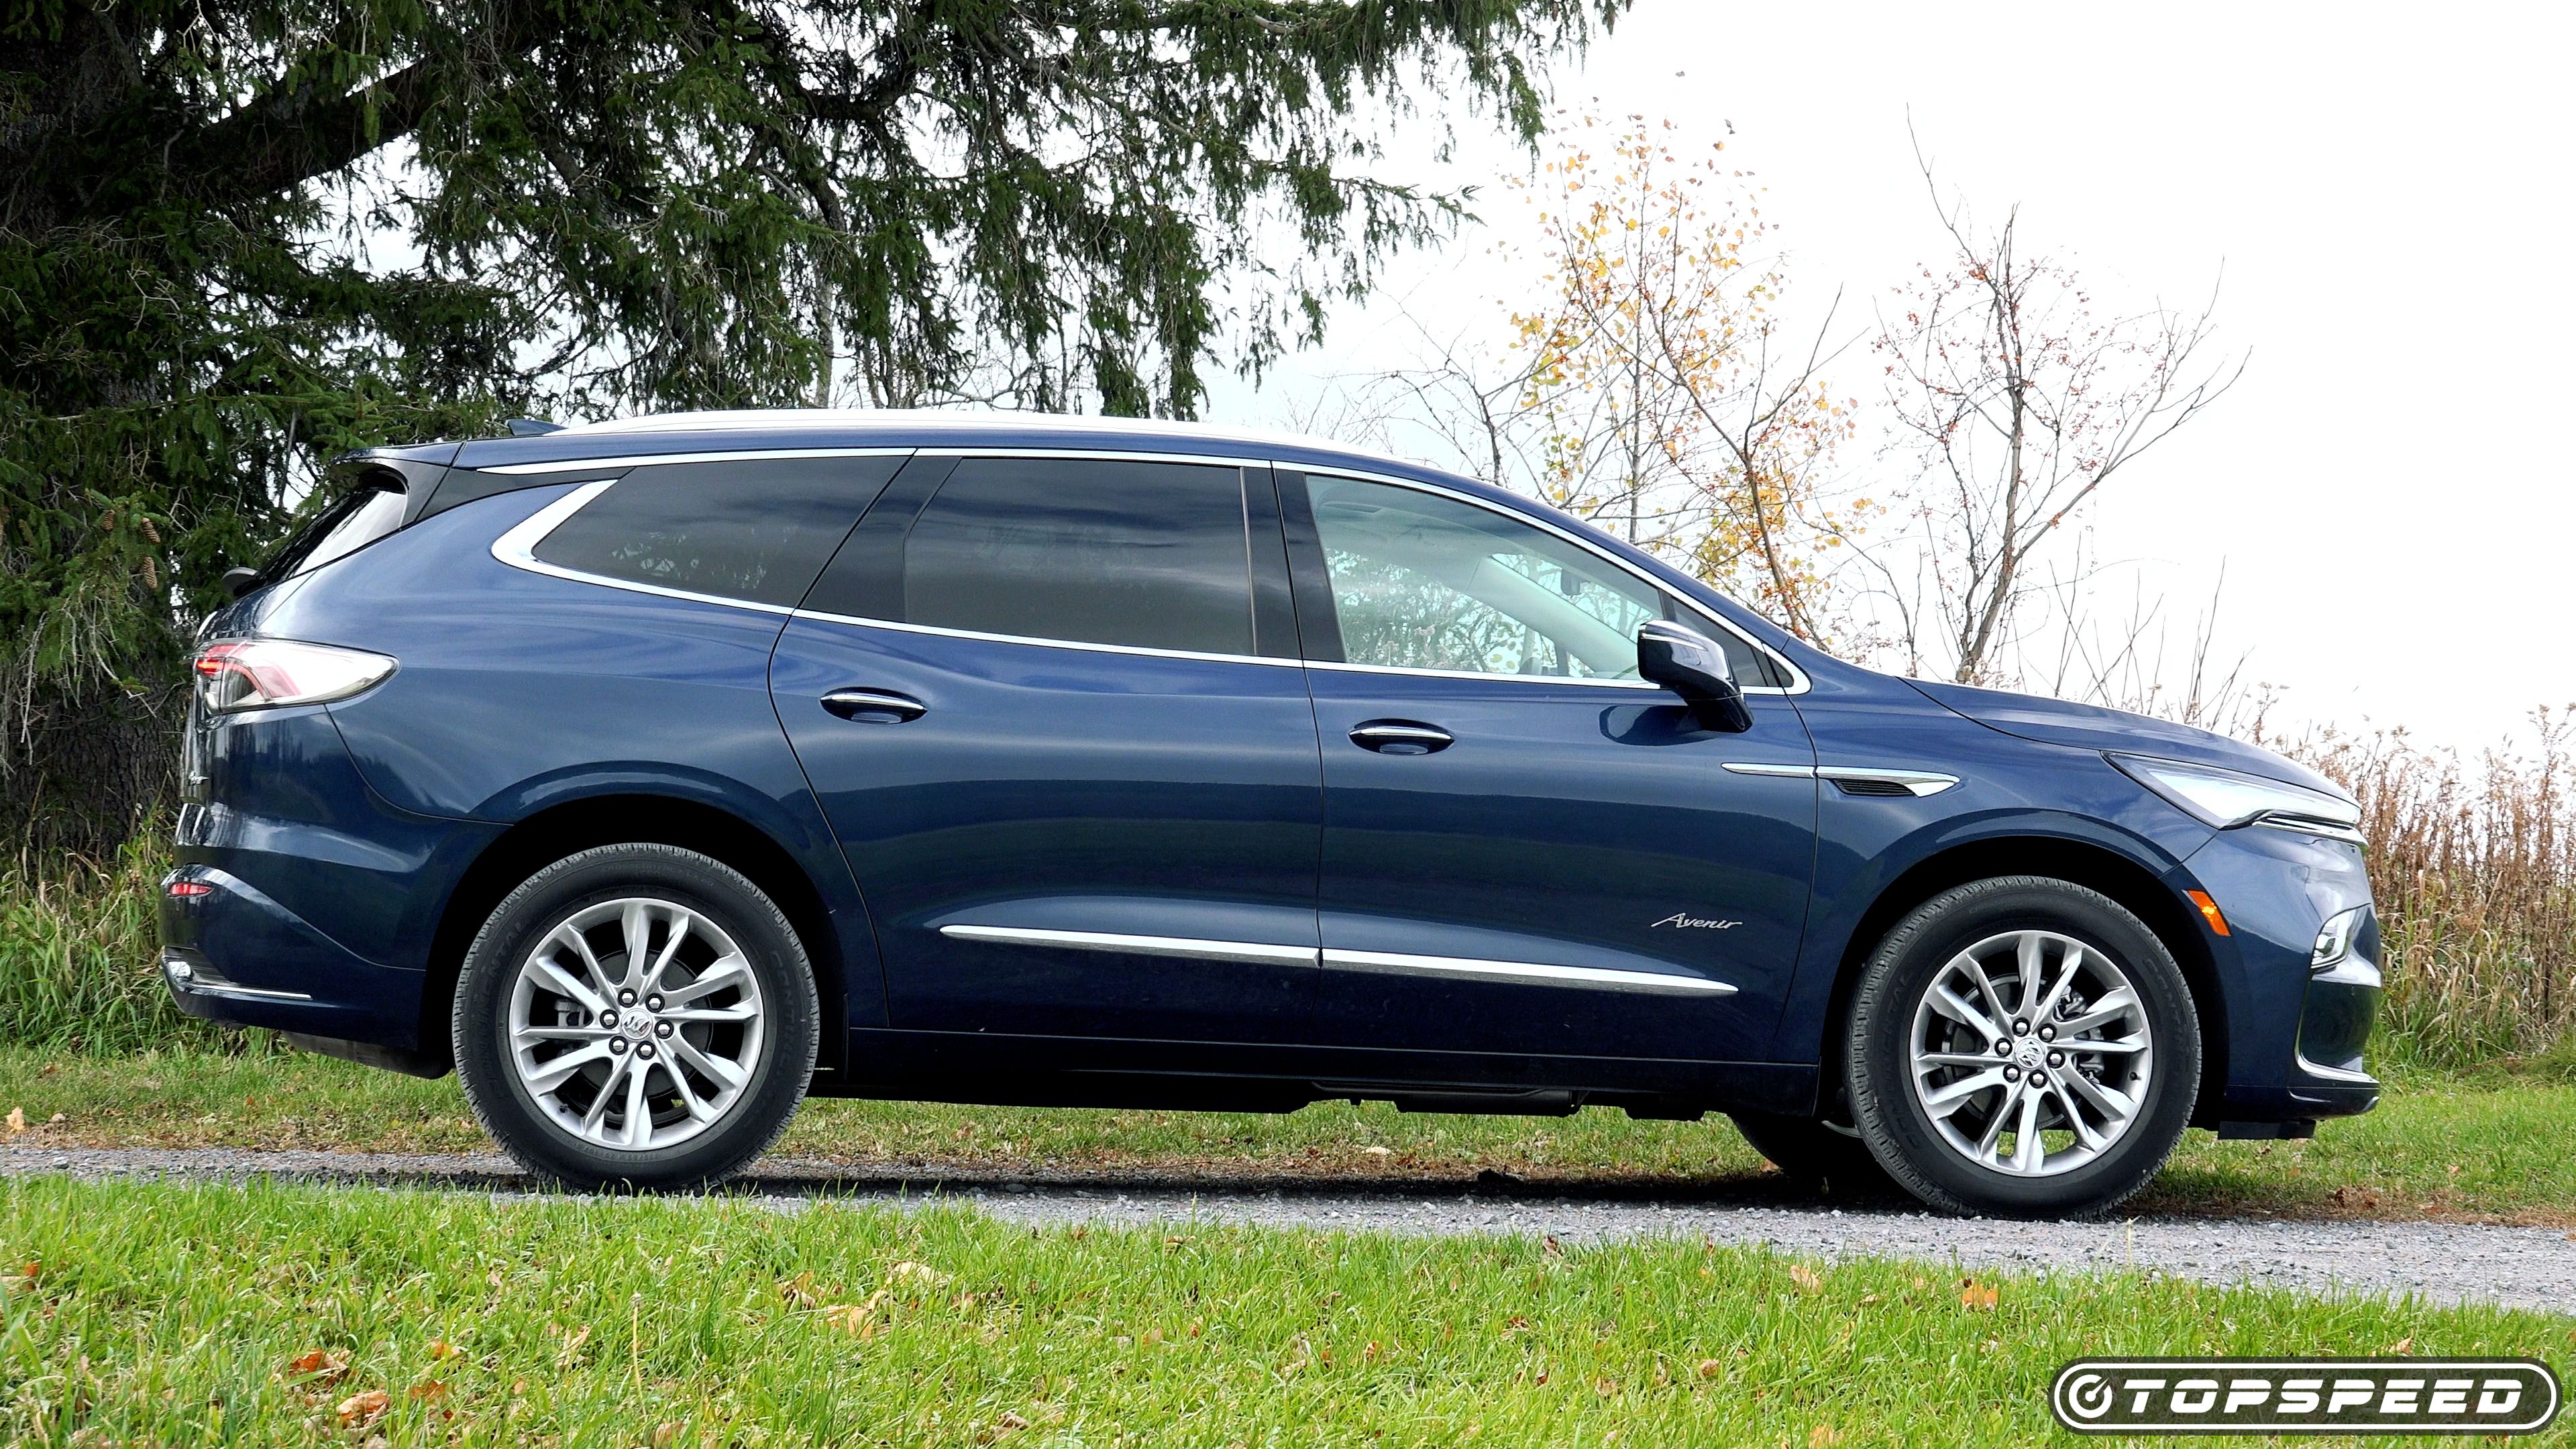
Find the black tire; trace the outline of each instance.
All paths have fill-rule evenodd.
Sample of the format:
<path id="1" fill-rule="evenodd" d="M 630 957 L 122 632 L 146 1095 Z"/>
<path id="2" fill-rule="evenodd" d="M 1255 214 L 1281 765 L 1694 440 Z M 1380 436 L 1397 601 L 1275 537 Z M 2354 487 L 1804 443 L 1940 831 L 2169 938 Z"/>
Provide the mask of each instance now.
<path id="1" fill-rule="evenodd" d="M 682 1190 L 710 1186 L 738 1172 L 775 1142 L 802 1101 L 813 1073 L 820 1017 L 811 964 L 793 927 L 768 896 L 741 874 L 708 856 L 668 845 L 634 843 L 588 849 L 538 871 L 494 908 L 467 952 L 453 1000 L 451 1028 L 459 1077 L 478 1119 L 512 1158 L 537 1177 L 574 1189 Z M 759 988 L 763 1034 L 747 1079 L 727 1110 L 693 1136 L 660 1149 L 631 1150 L 594 1145 L 559 1123 L 531 1094 L 510 1058 L 507 1003 L 520 963 L 557 924 L 590 906 L 643 894 L 688 908 L 731 937 Z"/>
<path id="2" fill-rule="evenodd" d="M 1799 1186 L 1845 1196 L 1874 1196 L 1892 1193 L 1895 1187 L 1855 1128 L 1817 1118 L 1787 1116 L 1747 1111 L 1729 1114 L 1747 1142 Z"/>
<path id="3" fill-rule="evenodd" d="M 2017 876 L 1982 880 L 1947 891 L 1909 913 L 1882 941 L 1865 967 L 1852 999 L 1845 1049 L 1847 1086 L 1857 1126 L 1873 1155 L 1894 1181 L 1929 1205 L 1958 1213 L 2024 1218 L 2091 1217 L 2107 1213 L 2143 1188 L 2161 1168 L 2186 1128 L 2200 1087 L 2202 1044 L 2195 1008 L 2182 972 L 2164 942 L 2138 918 L 2108 897 L 2071 883 L 2045 877 Z M 2144 1013 L 2153 1048 L 2145 1089 L 2124 1133 L 2082 1164 L 2052 1175 L 2017 1175 L 1983 1165 L 1943 1136 L 1912 1082 L 1910 1047 L 1918 1007 L 1950 961 L 1970 947 L 2016 931 L 2042 931 L 2064 937 L 2106 961 L 2126 977 Z"/>

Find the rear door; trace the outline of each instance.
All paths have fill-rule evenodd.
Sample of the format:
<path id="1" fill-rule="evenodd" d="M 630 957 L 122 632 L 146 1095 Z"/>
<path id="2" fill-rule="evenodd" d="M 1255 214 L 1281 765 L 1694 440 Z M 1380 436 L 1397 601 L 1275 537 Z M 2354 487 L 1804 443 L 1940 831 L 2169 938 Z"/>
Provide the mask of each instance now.
<path id="1" fill-rule="evenodd" d="M 772 666 L 773 698 L 878 924 L 892 1025 L 918 1031 L 1260 1042 L 1296 1040 L 1313 1006 L 1321 787 L 1316 727 L 1297 653 L 1274 496 L 1266 467 L 1061 456 L 916 457 L 846 541 L 781 639 Z"/>

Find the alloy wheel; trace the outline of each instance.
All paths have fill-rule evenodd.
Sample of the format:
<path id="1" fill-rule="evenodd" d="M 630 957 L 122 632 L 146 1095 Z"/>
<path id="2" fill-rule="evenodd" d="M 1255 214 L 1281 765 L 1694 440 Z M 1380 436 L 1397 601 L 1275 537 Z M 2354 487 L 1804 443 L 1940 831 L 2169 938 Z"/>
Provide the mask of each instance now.
<path id="1" fill-rule="evenodd" d="M 1918 1102 L 1947 1145 L 1980 1168 L 2018 1177 L 2045 1177 L 2070 1172 L 2098 1158 L 2126 1135 L 2146 1108 L 2154 1066 L 2152 1033 L 2145 1004 L 2130 977 L 2108 954 L 2058 932 L 2028 929 L 1992 935 L 1958 952 L 1936 973 L 1917 1006 L 1908 1039 L 1908 1074 Z"/>
<path id="2" fill-rule="evenodd" d="M 593 1146 L 636 1152 L 669 1148 L 697 1136 L 725 1117 L 752 1082 L 765 1043 L 766 1015 L 758 977 L 731 935 L 704 914 L 664 898 L 631 897 L 584 906 L 543 933 L 521 962 L 509 989 L 504 1046 L 521 1088 L 557 1128 Z"/>

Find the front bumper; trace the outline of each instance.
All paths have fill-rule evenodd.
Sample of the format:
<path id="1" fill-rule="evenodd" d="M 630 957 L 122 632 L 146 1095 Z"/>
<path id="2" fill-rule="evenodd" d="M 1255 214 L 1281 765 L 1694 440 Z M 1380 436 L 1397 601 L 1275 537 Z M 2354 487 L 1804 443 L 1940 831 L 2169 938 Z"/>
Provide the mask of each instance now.
<path id="1" fill-rule="evenodd" d="M 2187 861 L 2185 867 L 2222 909 L 2230 934 L 2211 939 L 2223 1002 L 2225 1071 L 2223 1089 L 2203 1101 L 2199 1120 L 2229 1136 L 2279 1136 L 2258 1123 L 2297 1128 L 2323 1118 L 2367 1113 L 2378 1104 L 2382 1085 L 2365 1070 L 2364 1051 L 2384 991 L 2379 942 L 2361 850 L 2356 844 L 2276 829 L 2248 827 L 2223 831 Z M 2348 955 L 2321 968 L 2311 960 L 2322 925 L 2355 908 L 2366 914 Z"/>

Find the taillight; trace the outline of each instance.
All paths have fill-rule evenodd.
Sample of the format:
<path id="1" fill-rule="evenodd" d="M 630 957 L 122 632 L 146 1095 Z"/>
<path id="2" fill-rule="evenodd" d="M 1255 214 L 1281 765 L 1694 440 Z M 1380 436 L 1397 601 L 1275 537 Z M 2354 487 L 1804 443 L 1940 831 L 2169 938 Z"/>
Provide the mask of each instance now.
<path id="1" fill-rule="evenodd" d="M 196 899 L 211 895 L 214 890 L 213 886 L 201 881 L 183 879 L 171 882 L 167 888 L 167 893 L 172 897 L 182 899 Z"/>
<path id="2" fill-rule="evenodd" d="M 202 649 L 194 661 L 202 704 L 210 714 L 337 700 L 357 694 L 386 678 L 396 668 L 396 659 L 363 651 L 294 641 L 255 639 L 218 642 Z"/>

